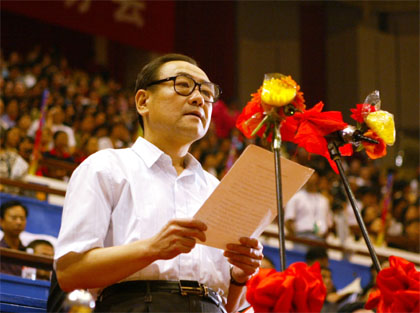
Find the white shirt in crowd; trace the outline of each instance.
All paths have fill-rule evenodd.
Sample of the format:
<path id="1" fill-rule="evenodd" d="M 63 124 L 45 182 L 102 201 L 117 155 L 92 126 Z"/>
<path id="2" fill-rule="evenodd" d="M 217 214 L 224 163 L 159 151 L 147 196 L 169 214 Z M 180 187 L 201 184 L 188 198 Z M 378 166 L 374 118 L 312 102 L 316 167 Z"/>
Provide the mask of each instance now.
<path id="1" fill-rule="evenodd" d="M 73 173 L 68 186 L 63 213 L 62 223 L 55 254 L 55 260 L 72 251 L 81 253 L 96 247 L 105 247 L 122 245 L 138 240 L 152 237 L 171 219 L 192 217 L 219 183 L 215 177 L 204 171 L 198 161 L 188 154 L 186 169 L 178 176 L 169 156 L 140 136 L 131 148 L 102 150 L 89 157 Z M 170 260 L 158 260 L 125 280 L 196 280 L 207 285 L 226 297 L 228 289 L 230 276 L 229 272 L 230 266 L 221 250 L 198 244 L 189 254 L 181 254 Z"/>
<path id="2" fill-rule="evenodd" d="M 303 189 L 295 194 L 288 202 L 285 209 L 285 220 L 294 220 L 295 233 L 304 232 L 312 232 L 317 228 L 317 235 L 321 236 L 326 233 L 328 229 L 332 224 L 332 219 L 328 199 L 320 193 L 310 193 Z"/>

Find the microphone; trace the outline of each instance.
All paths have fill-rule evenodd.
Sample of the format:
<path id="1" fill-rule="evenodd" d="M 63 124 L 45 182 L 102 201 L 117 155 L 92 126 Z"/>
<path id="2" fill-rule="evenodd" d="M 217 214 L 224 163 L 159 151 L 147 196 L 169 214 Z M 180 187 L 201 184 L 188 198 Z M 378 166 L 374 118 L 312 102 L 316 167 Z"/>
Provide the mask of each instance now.
<path id="1" fill-rule="evenodd" d="M 349 125 L 345 128 L 337 132 L 341 140 L 345 143 L 352 143 L 356 144 L 362 141 L 363 141 L 374 144 L 378 144 L 380 143 L 376 140 L 369 137 L 364 136 L 361 131 L 356 129 L 354 126 Z"/>

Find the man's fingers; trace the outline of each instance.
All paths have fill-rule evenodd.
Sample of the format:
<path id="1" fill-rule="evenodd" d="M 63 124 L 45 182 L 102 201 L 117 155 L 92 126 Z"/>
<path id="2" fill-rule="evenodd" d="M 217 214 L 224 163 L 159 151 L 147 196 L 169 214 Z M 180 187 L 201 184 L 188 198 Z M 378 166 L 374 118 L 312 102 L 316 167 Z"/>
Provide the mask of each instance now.
<path id="1" fill-rule="evenodd" d="M 241 237 L 240 239 L 240 243 L 243 245 L 250 247 L 250 248 L 261 249 L 263 248 L 262 244 L 256 239 L 255 238 Z"/>
<path id="2" fill-rule="evenodd" d="M 207 229 L 207 225 L 203 222 L 199 220 L 195 219 L 175 219 L 177 220 L 172 220 L 171 223 L 184 227 L 190 228 L 194 228 L 198 229 L 202 231 L 206 231 Z"/>

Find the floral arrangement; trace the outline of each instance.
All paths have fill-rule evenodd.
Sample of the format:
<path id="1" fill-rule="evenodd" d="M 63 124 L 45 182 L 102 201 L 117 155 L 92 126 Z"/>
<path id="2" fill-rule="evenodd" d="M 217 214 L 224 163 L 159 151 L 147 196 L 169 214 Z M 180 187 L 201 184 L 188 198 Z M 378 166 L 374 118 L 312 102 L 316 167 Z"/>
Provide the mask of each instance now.
<path id="1" fill-rule="evenodd" d="M 386 155 L 386 145 L 393 145 L 395 141 L 395 125 L 393 115 L 386 111 L 380 110 L 380 105 L 379 92 L 374 90 L 366 99 L 363 104 L 357 104 L 355 109 L 350 109 L 353 115 L 349 116 L 357 122 L 357 130 L 362 133 L 366 137 L 371 138 L 379 142 L 378 144 L 374 144 L 364 141 L 357 147 L 358 152 L 364 148 L 368 156 L 373 159 L 377 159 Z"/>
<path id="2" fill-rule="evenodd" d="M 326 295 L 326 289 L 320 271 L 320 266 L 318 262 L 311 266 L 301 262 L 297 262 L 290 265 L 284 272 L 278 272 L 273 269 L 262 269 L 253 277 L 247 283 L 247 292 L 246 296 L 247 300 L 252 306 L 255 312 L 320 312 L 322 308 Z"/>
<path id="3" fill-rule="evenodd" d="M 236 127 L 248 138 L 258 136 L 266 140 L 271 141 L 273 137 L 274 128 L 279 125 L 282 140 L 292 142 L 303 148 L 308 152 L 324 156 L 329 162 L 334 171 L 338 173 L 337 166 L 330 156 L 327 140 L 325 136 L 344 129 L 349 125 L 343 121 L 341 112 L 335 111 L 322 112 L 324 104 L 320 102 L 310 109 L 306 110 L 305 101 L 299 85 L 289 76 L 278 74 L 266 74 L 263 84 L 246 105 L 236 121 Z M 386 145 L 392 145 L 395 140 L 395 129 L 393 117 L 390 113 L 379 109 L 380 104 L 379 92 L 375 91 L 366 98 L 365 103 L 357 105 L 355 109 L 351 109 L 351 117 L 357 121 L 357 132 L 366 137 L 376 140 L 378 144 L 364 141 L 355 143 L 358 151 L 364 148 L 368 156 L 373 159 L 380 158 L 386 154 Z M 352 142 L 339 147 L 341 155 L 350 157 L 353 153 Z"/>
<path id="4" fill-rule="evenodd" d="M 376 308 L 378 313 L 399 312 L 420 312 L 420 272 L 416 270 L 414 264 L 402 258 L 391 256 L 389 258 L 390 267 L 384 269 L 379 272 L 376 280 L 378 289 L 370 293 L 368 300 L 365 306 L 366 309 L 372 309 Z"/>

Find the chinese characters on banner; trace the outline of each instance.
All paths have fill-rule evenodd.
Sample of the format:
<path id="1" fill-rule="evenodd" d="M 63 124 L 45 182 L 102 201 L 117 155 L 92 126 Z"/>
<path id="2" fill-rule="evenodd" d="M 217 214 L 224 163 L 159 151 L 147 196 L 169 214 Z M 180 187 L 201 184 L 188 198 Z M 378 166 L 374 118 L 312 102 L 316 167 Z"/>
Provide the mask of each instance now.
<path id="1" fill-rule="evenodd" d="M 174 1 L 115 0 L 106 1 L 84 0 L 31 1 L 9 0 L 3 0 L 2 9 L 10 11 L 83 32 L 103 36 L 119 42 L 148 50 L 160 52 L 168 52 L 173 49 L 175 32 Z"/>

